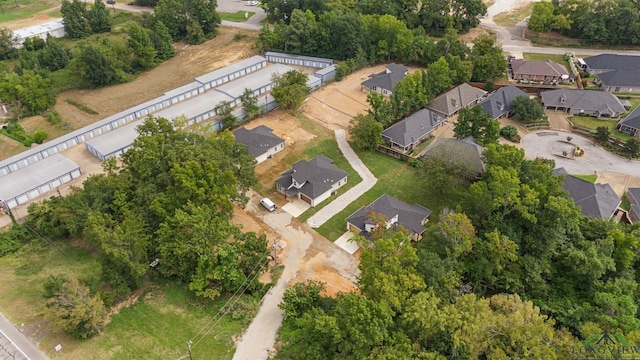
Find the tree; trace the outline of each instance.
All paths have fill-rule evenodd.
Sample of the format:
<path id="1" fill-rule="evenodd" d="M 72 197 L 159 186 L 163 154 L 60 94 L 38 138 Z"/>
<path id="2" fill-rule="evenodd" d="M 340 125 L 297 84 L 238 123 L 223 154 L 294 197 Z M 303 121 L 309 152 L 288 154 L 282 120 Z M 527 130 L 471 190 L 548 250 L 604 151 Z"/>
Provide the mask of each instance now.
<path id="1" fill-rule="evenodd" d="M 369 103 L 369 107 L 367 111 L 369 115 L 373 117 L 376 121 L 382 124 L 383 128 L 389 126 L 394 122 L 395 118 L 391 104 L 384 96 L 376 92 L 370 92 L 367 96 L 367 102 Z"/>
<path id="2" fill-rule="evenodd" d="M 307 79 L 307 75 L 300 71 L 295 70 L 291 70 L 282 75 L 274 75 L 274 81 L 276 84 L 270 93 L 274 98 L 277 104 L 284 109 L 290 110 L 295 109 L 301 106 L 306 96 L 310 91 L 309 87 L 306 85 Z"/>
<path id="3" fill-rule="evenodd" d="M 175 41 L 181 40 L 186 38 L 192 44 L 196 44 L 201 43 L 211 36 L 214 36 L 220 23 L 220 19 L 218 15 L 215 11 L 217 4 L 217 0 L 196 0 L 185 2 L 174 0 L 159 0 L 154 8 L 154 12 L 156 20 L 161 22 L 168 28 L 168 32 Z"/>
<path id="4" fill-rule="evenodd" d="M 530 98 L 528 95 L 521 95 L 512 100 L 512 111 L 515 115 L 519 116 L 521 121 L 525 122 L 530 122 L 539 120 L 544 117 L 544 109 L 538 100 Z"/>
<path id="5" fill-rule="evenodd" d="M 371 150 L 375 150 L 382 142 L 382 138 L 383 126 L 372 117 L 374 116 L 359 114 L 351 119 L 349 127 L 349 134 L 360 149 Z"/>
<path id="6" fill-rule="evenodd" d="M 454 133 L 456 138 L 460 139 L 471 136 L 481 145 L 487 145 L 492 143 L 496 143 L 500 135 L 500 125 L 497 120 L 493 120 L 489 114 L 484 112 L 480 105 L 477 105 L 470 109 L 462 108 L 459 112 L 457 121 L 454 127 Z"/>
<path id="7" fill-rule="evenodd" d="M 230 130 L 234 128 L 239 120 L 232 114 L 232 109 L 228 101 L 223 101 L 214 107 L 214 110 L 217 115 L 221 117 L 222 123 L 222 128 Z"/>
<path id="8" fill-rule="evenodd" d="M 596 128 L 596 132 L 594 136 L 595 140 L 601 144 L 608 144 L 609 138 L 611 134 L 611 132 L 608 127 L 604 126 L 601 126 Z"/>
<path id="9" fill-rule="evenodd" d="M 92 31 L 91 26 L 87 17 L 86 3 L 77 0 L 73 0 L 70 2 L 67 0 L 63 0 L 62 3 L 61 11 L 64 23 L 65 33 L 69 38 L 76 39 L 83 38 L 89 35 Z"/>
<path id="10" fill-rule="evenodd" d="M 152 28 L 152 31 L 148 34 L 151 40 L 156 51 L 157 57 L 160 60 L 166 60 L 172 58 L 175 54 L 175 50 L 173 46 L 173 41 L 168 28 L 160 21 L 156 19 Z"/>
<path id="11" fill-rule="evenodd" d="M 527 24 L 528 28 L 537 33 L 551 30 L 551 27 L 554 16 L 553 12 L 555 8 L 551 2 L 539 2 L 534 4 L 532 14 L 529 19 Z"/>
<path id="12" fill-rule="evenodd" d="M 33 137 L 34 142 L 38 144 L 41 144 L 47 139 L 48 135 L 45 131 L 41 130 L 38 130 L 34 132 Z"/>
<path id="13" fill-rule="evenodd" d="M 131 49 L 135 58 L 133 67 L 145 70 L 153 68 L 155 66 L 157 53 L 149 35 L 149 31 L 141 26 L 137 22 L 132 22 L 127 29 L 127 33 L 129 37 L 126 42 Z"/>
<path id="14" fill-rule="evenodd" d="M 86 12 L 86 19 L 87 17 L 92 33 L 102 33 L 111 31 L 111 20 L 109 16 L 109 12 L 106 8 L 105 3 L 101 0 L 95 0 L 94 4 L 92 8 Z"/>
<path id="15" fill-rule="evenodd" d="M 421 171 L 421 174 L 427 188 L 431 190 L 435 195 L 442 196 L 451 194 L 455 189 L 466 184 L 466 177 L 468 176 L 469 170 L 462 164 L 453 158 L 447 159 L 440 156 L 429 156 L 422 160 L 419 167 Z"/>
<path id="16" fill-rule="evenodd" d="M 640 139 L 636 138 L 637 137 L 633 137 L 628 139 L 625 143 L 625 150 L 629 155 L 632 158 L 637 158 L 640 154 Z"/>
<path id="17" fill-rule="evenodd" d="M 119 79 L 116 72 L 116 69 L 113 63 L 103 52 L 104 51 L 92 45 L 87 45 L 81 49 L 76 64 L 78 65 L 81 78 L 86 86 L 96 88 L 111 85 L 118 82 Z"/>
<path id="18" fill-rule="evenodd" d="M 196 20 L 186 26 L 186 33 L 187 31 L 186 39 L 189 44 L 194 45 L 200 44 L 206 41 L 206 35 L 203 30 L 201 25 Z"/>
<path id="19" fill-rule="evenodd" d="M 484 82 L 498 78 L 504 74 L 506 70 L 507 64 L 502 54 L 502 50 L 500 46 L 496 44 L 495 40 L 488 35 L 482 34 L 474 39 L 473 43 L 474 45 L 471 51 L 471 60 L 473 64 L 473 71 L 472 80 Z"/>
<path id="20" fill-rule="evenodd" d="M 429 66 L 425 81 L 427 88 L 426 90 L 429 101 L 451 87 L 452 83 L 450 76 L 450 70 L 449 65 L 443 56 L 439 60 Z"/>
<path id="21" fill-rule="evenodd" d="M 18 53 L 17 48 L 17 38 L 11 30 L 4 28 L 0 28 L 0 60 L 4 60 L 11 59 L 17 57 Z"/>
<path id="22" fill-rule="evenodd" d="M 246 88 L 243 93 L 240 97 L 240 101 L 242 102 L 242 108 L 244 112 L 244 120 L 248 120 L 252 119 L 260 114 L 260 109 L 257 103 L 257 97 L 250 88 Z"/>
<path id="23" fill-rule="evenodd" d="M 459 84 L 469 82 L 472 76 L 473 68 L 473 62 L 466 60 L 461 60 L 460 56 L 455 56 L 451 55 L 446 58 L 450 71 L 449 75 L 452 84 Z"/>
<path id="24" fill-rule="evenodd" d="M 51 80 L 48 78 L 44 78 L 30 70 L 24 70 L 22 76 L 16 77 L 5 74 L 5 79 L 9 78 L 9 84 L 13 84 L 13 90 L 8 89 L 0 85 L 0 95 L 8 94 L 5 91 L 10 90 L 9 94 L 15 94 L 4 97 L 10 101 L 13 97 L 13 101 L 19 102 L 20 105 L 25 107 L 29 114 L 39 114 L 47 109 L 55 103 L 55 97 L 51 91 Z"/>
<path id="25" fill-rule="evenodd" d="M 76 279 L 71 279 L 60 286 L 59 291 L 51 298 L 47 302 L 47 306 L 51 312 L 47 315 L 52 321 L 60 325 L 64 330 L 73 335 L 84 339 L 92 337 L 98 334 L 102 329 L 106 315 L 106 310 L 102 301 L 97 295 L 92 295 L 87 287 L 83 285 Z"/>

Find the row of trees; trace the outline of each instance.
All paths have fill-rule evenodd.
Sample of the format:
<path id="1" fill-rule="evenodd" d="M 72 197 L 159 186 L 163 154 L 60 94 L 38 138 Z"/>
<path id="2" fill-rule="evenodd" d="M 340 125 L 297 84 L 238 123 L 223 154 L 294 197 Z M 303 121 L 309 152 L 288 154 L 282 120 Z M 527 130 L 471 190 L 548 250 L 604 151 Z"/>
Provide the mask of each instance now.
<path id="1" fill-rule="evenodd" d="M 77 0 L 68 1 L 64 0 L 62 3 L 61 11 L 64 22 L 66 36 L 73 39 L 77 39 L 84 38 L 94 33 L 102 33 L 111 31 L 111 21 L 108 10 L 102 0 L 95 0 L 94 5 L 88 8 L 87 3 Z"/>
<path id="2" fill-rule="evenodd" d="M 543 159 L 525 160 L 523 149 L 490 143 L 483 154 L 486 170 L 481 179 L 472 184 L 457 183 L 465 190 L 459 203 L 448 204 L 457 211 L 442 211 L 438 222 L 432 221 L 420 242 L 412 245 L 406 234 L 379 228 L 374 241 L 359 239 L 361 244 L 359 292 L 328 298 L 321 295 L 321 283 L 305 283 L 286 290 L 282 306 L 286 317 L 280 359 L 395 358 L 464 359 L 487 358 L 533 358 L 555 359 L 568 358 L 580 343 L 594 334 L 617 333 L 632 344 L 640 341 L 637 307 L 638 292 L 637 277 L 640 272 L 638 257 L 640 228 L 583 216 L 578 208 L 562 189 L 562 178 L 553 174 L 554 162 Z M 423 185 L 433 189 L 452 186 L 448 179 L 425 177 Z M 386 222 L 385 218 L 371 217 L 373 223 Z"/>
<path id="3" fill-rule="evenodd" d="M 122 166 L 118 167 L 113 159 L 105 163 L 105 173 L 89 177 L 82 188 L 65 197 L 55 197 L 30 205 L 26 224 L 47 237 L 61 241 L 71 238 L 83 238 L 96 254 L 101 264 L 101 278 L 96 283 L 103 284 L 92 289 L 109 308 L 142 284 L 148 275 L 152 259 L 160 260 L 155 269 L 160 276 L 185 282 L 196 295 L 208 299 L 215 299 L 223 293 L 235 291 L 242 285 L 247 287 L 247 293 L 261 293 L 263 285 L 254 279 L 266 263 L 268 252 L 266 238 L 252 233 L 243 233 L 239 227 L 230 223 L 234 204 L 243 205 L 247 200 L 244 192 L 257 181 L 254 173 L 255 159 L 249 155 L 246 146 L 237 144 L 229 132 L 216 133 L 205 129 L 186 131 L 179 120 L 173 122 L 160 118 L 149 118 L 138 129 L 140 136 L 135 140 L 133 148 L 122 156 Z M 58 313 L 62 312 L 57 303 L 66 290 L 59 284 L 56 291 L 49 291 L 51 307 Z M 81 330 L 82 336 L 94 335 L 92 325 L 87 333 Z M 78 287 L 72 281 L 69 286 Z"/>
<path id="4" fill-rule="evenodd" d="M 315 15 L 316 20 L 328 12 L 335 10 L 340 13 L 350 16 L 359 14 L 368 15 L 389 15 L 400 20 L 411 29 L 421 28 L 431 35 L 441 36 L 449 26 L 459 32 L 466 32 L 480 23 L 479 18 L 486 13 L 487 7 L 481 0 L 447 0 L 405 1 L 396 0 L 392 1 L 372 0 L 355 2 L 336 0 L 328 2 L 316 0 L 264 0 L 263 4 L 269 20 L 274 23 L 282 21 L 287 24 L 293 21 L 295 11 L 309 12 Z"/>
<path id="5" fill-rule="evenodd" d="M 554 0 L 550 2 L 542 2 L 535 5 L 529 23 L 529 28 L 534 31 L 539 32 L 555 30 L 567 36 L 583 39 L 596 44 L 627 45 L 635 45 L 640 44 L 640 5 L 637 1 L 626 0 Z"/>

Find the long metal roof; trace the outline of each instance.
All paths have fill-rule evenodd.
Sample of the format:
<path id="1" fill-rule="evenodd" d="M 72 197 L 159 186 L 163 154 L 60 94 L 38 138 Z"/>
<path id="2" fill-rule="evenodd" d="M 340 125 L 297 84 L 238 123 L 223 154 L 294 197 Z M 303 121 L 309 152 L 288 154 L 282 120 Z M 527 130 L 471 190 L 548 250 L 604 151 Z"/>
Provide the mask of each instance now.
<path id="1" fill-rule="evenodd" d="M 282 64 L 274 64 L 245 76 L 240 79 L 242 80 L 236 80 L 219 86 L 215 88 L 218 91 L 224 92 L 235 99 L 240 97 L 246 88 L 256 90 L 266 86 L 272 83 L 272 77 L 275 73 L 281 75 L 289 71 L 294 70 L 292 67 Z"/>
<path id="2" fill-rule="evenodd" d="M 67 158 L 59 154 L 55 154 L 28 166 L 0 178 L 0 199 L 5 200 L 10 200 L 37 188 L 67 174 L 79 169 L 79 166 Z"/>
<path id="3" fill-rule="evenodd" d="M 220 78 L 238 71 L 263 62 L 267 62 L 265 58 L 258 55 L 252 57 L 227 66 L 223 68 L 215 70 L 199 77 L 195 78 L 196 81 L 204 84 Z"/>
<path id="4" fill-rule="evenodd" d="M 213 89 L 189 99 L 166 108 L 154 113 L 154 116 L 161 117 L 171 120 L 179 116 L 184 115 L 189 119 L 211 110 L 222 101 L 232 101 L 235 99 L 223 93 Z"/>
<path id="5" fill-rule="evenodd" d="M 85 142 L 87 146 L 90 146 L 105 156 L 131 145 L 138 136 L 138 134 L 136 130 L 137 126 L 142 124 L 146 119 L 142 119 L 118 128 L 100 136 L 90 139 Z"/>

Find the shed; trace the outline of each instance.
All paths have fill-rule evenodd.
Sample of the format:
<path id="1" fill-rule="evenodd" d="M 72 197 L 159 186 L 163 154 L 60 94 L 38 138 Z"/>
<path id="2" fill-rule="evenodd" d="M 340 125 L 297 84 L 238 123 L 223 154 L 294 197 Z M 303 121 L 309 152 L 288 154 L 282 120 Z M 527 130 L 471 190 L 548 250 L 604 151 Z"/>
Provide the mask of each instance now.
<path id="1" fill-rule="evenodd" d="M 37 37 L 46 40 L 48 35 L 57 38 L 63 37 L 65 34 L 64 24 L 62 19 L 60 19 L 55 21 L 33 26 L 25 28 L 14 30 L 13 33 L 17 39 L 18 44 L 21 46 L 27 38 Z"/>
<path id="2" fill-rule="evenodd" d="M 315 57 L 292 54 L 281 53 L 277 52 L 267 52 L 265 55 L 267 60 L 270 62 L 277 63 L 317 68 L 324 68 L 333 65 L 333 59 Z"/>
<path id="3" fill-rule="evenodd" d="M 51 190 L 80 176 L 81 172 L 79 166 L 67 158 L 59 154 L 56 154 L 38 162 L 32 166 L 26 167 L 14 172 L 0 178 L 0 202 L 2 202 L 10 209 L 25 203 L 42 195 Z"/>
<path id="4" fill-rule="evenodd" d="M 336 71 L 336 65 L 334 64 L 319 70 L 314 73 L 315 76 L 321 79 L 322 85 L 334 80 L 335 79 Z"/>

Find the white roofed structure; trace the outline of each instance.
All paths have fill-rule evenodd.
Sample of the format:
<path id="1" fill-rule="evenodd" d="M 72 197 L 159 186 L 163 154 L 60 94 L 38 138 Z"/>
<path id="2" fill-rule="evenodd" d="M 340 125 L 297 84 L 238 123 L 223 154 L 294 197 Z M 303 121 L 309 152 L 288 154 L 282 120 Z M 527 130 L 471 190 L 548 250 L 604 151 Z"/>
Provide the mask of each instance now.
<path id="1" fill-rule="evenodd" d="M 23 44 L 25 39 L 33 37 L 37 37 L 46 40 L 48 34 L 57 38 L 65 36 L 64 24 L 62 19 L 50 22 L 25 28 L 14 30 L 13 33 L 16 37 L 19 45 Z"/>
<path id="2" fill-rule="evenodd" d="M 215 90 L 222 92 L 236 99 L 240 97 L 246 88 L 252 89 L 255 95 L 260 95 L 268 91 L 273 87 L 274 83 L 272 79 L 273 75 L 277 74 L 282 75 L 289 71 L 295 70 L 289 66 L 281 64 L 274 64 L 255 72 L 239 81 L 235 81 L 216 87 Z"/>
<path id="3" fill-rule="evenodd" d="M 79 166 L 67 158 L 59 154 L 56 154 L 39 161 L 31 166 L 25 167 L 0 178 L 0 202 L 10 209 L 34 199 L 55 188 L 80 176 L 81 172 Z"/>

